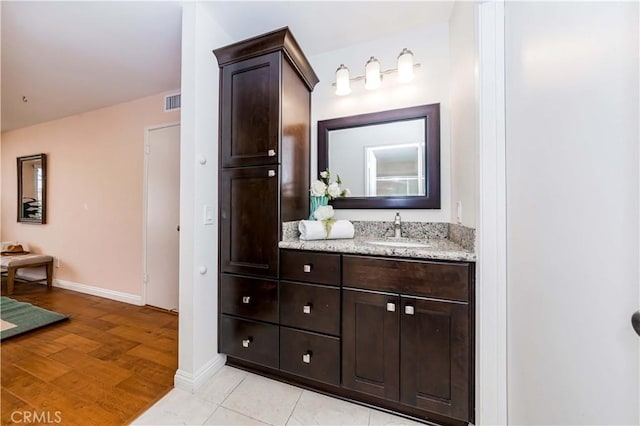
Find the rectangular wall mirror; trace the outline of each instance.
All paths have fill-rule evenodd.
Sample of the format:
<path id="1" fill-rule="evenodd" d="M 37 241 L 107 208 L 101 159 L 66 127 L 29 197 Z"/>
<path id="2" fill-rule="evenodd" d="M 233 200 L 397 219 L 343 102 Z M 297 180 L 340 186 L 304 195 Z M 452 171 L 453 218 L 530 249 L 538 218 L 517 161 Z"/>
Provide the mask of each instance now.
<path id="1" fill-rule="evenodd" d="M 46 189 L 47 173 L 46 154 L 37 154 L 17 158 L 17 180 L 18 184 L 17 217 L 17 222 L 24 222 L 42 224 L 46 224 Z"/>
<path id="2" fill-rule="evenodd" d="M 350 197 L 332 200 L 333 208 L 416 208 L 435 209 L 440 208 L 440 136 L 439 103 L 382 112 L 318 121 L 318 171 L 329 169 L 334 175 L 339 174 L 344 186 L 352 191 Z"/>

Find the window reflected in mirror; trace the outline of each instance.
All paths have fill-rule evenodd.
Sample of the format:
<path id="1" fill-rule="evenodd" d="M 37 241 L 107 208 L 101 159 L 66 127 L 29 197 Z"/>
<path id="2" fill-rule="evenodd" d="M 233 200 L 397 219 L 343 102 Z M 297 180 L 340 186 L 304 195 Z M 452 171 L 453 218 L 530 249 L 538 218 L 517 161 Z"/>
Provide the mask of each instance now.
<path id="1" fill-rule="evenodd" d="M 377 147 L 365 147 L 365 156 L 367 160 L 365 182 L 365 196 L 415 196 L 424 195 L 424 187 L 423 183 L 424 177 L 421 158 L 424 143 L 414 143 L 412 144 L 386 145 Z"/>
<path id="2" fill-rule="evenodd" d="M 46 223 L 46 154 L 38 154 L 36 155 L 17 157 L 18 186 L 18 222 L 26 222 L 43 224 Z"/>

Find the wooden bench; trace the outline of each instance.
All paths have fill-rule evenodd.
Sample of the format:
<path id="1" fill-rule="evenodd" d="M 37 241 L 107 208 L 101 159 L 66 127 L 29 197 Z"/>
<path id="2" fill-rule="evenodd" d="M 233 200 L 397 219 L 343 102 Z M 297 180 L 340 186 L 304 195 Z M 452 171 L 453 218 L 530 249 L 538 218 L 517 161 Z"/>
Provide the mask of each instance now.
<path id="1" fill-rule="evenodd" d="M 21 255 L 4 255 L 0 256 L 0 263 L 3 273 L 6 271 L 7 277 L 7 294 L 11 295 L 13 291 L 15 278 L 16 278 L 16 271 L 21 268 L 27 268 L 45 266 L 46 268 L 46 281 L 48 287 L 52 287 L 53 269 L 53 257 L 48 255 L 36 254 L 25 254 Z"/>

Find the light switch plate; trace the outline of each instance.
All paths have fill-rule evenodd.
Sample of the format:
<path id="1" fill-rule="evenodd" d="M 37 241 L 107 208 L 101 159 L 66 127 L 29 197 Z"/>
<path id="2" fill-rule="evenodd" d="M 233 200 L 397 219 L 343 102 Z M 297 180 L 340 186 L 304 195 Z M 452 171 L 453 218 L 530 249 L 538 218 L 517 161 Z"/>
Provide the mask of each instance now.
<path id="1" fill-rule="evenodd" d="M 213 207 L 209 205 L 205 205 L 204 208 L 204 222 L 203 220 L 204 225 L 210 225 L 214 224 L 214 222 L 215 212 Z"/>

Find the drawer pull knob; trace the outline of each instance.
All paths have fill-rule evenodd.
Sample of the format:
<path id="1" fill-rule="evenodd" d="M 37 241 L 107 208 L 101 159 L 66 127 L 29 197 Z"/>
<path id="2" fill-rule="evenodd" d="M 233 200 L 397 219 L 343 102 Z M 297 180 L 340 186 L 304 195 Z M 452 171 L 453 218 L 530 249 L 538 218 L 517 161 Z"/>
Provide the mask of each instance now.
<path id="1" fill-rule="evenodd" d="M 274 177 L 276 174 L 275 170 L 269 170 L 268 173 L 268 177 Z"/>
<path id="2" fill-rule="evenodd" d="M 303 313 L 306 314 L 310 314 L 311 312 L 312 305 L 310 304 L 306 304 L 308 305 L 303 306 Z"/>
<path id="3" fill-rule="evenodd" d="M 310 364 L 311 362 L 311 356 L 312 356 L 311 352 L 308 352 L 302 356 L 303 363 Z"/>
<path id="4" fill-rule="evenodd" d="M 388 304 L 387 302 L 387 308 L 386 306 L 387 311 L 391 312 L 395 312 L 396 310 L 396 308 L 395 303 L 393 303 L 389 302 Z"/>
<path id="5" fill-rule="evenodd" d="M 246 339 L 243 339 L 242 341 L 242 345 L 244 348 L 248 348 L 252 340 L 252 338 L 250 337 Z"/>
<path id="6" fill-rule="evenodd" d="M 405 308 L 405 314 L 410 315 L 414 315 L 415 311 L 414 307 L 409 305 L 406 305 Z"/>
<path id="7" fill-rule="evenodd" d="M 243 296 L 242 299 L 242 303 L 245 304 L 249 304 L 250 302 L 250 296 Z"/>
<path id="8" fill-rule="evenodd" d="M 271 149 L 269 150 L 268 151 L 268 156 L 271 157 L 275 156 L 276 154 L 275 150 Z"/>
<path id="9" fill-rule="evenodd" d="M 305 264 L 303 267 L 304 274 L 305 273 L 310 273 L 312 268 L 312 265 L 310 264 Z"/>

